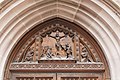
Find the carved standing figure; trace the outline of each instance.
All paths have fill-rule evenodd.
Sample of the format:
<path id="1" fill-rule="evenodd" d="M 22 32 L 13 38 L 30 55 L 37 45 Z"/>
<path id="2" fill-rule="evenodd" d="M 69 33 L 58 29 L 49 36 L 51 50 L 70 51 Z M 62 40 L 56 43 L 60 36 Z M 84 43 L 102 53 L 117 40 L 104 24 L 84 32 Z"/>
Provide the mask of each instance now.
<path id="1" fill-rule="evenodd" d="M 50 46 L 45 46 L 43 50 L 43 55 L 42 53 L 41 57 L 52 58 L 53 54 L 52 56 L 52 48 L 48 47 Z"/>
<path id="2" fill-rule="evenodd" d="M 65 50 L 67 57 L 67 58 L 72 57 L 72 49 L 70 45 L 66 43 L 64 50 Z"/>
<path id="3" fill-rule="evenodd" d="M 48 47 L 46 54 L 47 58 L 52 58 L 52 48 Z"/>

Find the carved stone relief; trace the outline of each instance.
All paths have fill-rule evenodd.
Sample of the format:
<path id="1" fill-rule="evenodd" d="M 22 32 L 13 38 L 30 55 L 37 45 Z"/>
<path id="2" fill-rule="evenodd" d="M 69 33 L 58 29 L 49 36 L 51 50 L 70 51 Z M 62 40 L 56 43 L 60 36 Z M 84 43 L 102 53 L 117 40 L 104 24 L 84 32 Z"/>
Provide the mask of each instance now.
<path id="1" fill-rule="evenodd" d="M 104 62 L 101 58 L 100 51 L 97 51 L 100 49 L 96 49 L 94 43 L 93 45 L 94 41 L 91 37 L 89 40 L 89 36 L 86 32 L 84 35 L 84 30 L 82 34 L 82 29 L 78 30 L 77 26 L 69 26 L 64 24 L 64 21 L 63 23 L 55 21 L 54 23 L 46 24 L 45 26 L 41 25 L 40 27 L 38 26 L 27 33 L 20 41 L 21 44 L 17 46 L 13 53 L 15 53 L 12 58 L 9 66 L 6 71 L 10 71 L 5 73 L 10 75 L 6 76 L 5 74 L 6 79 L 4 80 L 57 80 L 55 79 L 60 80 L 103 80 L 105 71 L 105 67 L 106 68 L 103 62 Z M 50 76 L 52 72 L 55 75 Z M 65 75 L 68 73 L 74 73 L 71 75 L 72 74 Z M 57 74 L 61 73 L 62 75 L 60 76 Z M 45 75 L 41 75 L 45 73 L 47 74 Z M 33 75 L 28 75 L 28 74 L 32 74 Z M 60 24 L 56 24 L 56 22 L 58 23 Z M 80 75 L 77 74 L 81 73 L 80 74 Z"/>
<path id="2" fill-rule="evenodd" d="M 28 38 L 20 48 L 14 58 L 12 63 L 10 64 L 9 69 L 11 74 L 10 78 L 14 80 L 56 80 L 98 80 L 102 80 L 103 74 L 105 71 L 105 67 L 103 63 L 100 59 L 96 50 L 93 46 L 89 41 L 89 40 L 84 37 L 84 34 L 81 35 L 81 34 L 74 29 L 72 31 L 72 26 L 71 28 L 60 24 L 53 24 L 55 25 L 47 26 L 37 31 Z M 70 76 L 71 75 L 61 75 L 63 76 L 56 75 L 60 73 L 74 73 Z M 51 74 L 47 74 L 51 72 L 57 74 L 53 77 L 49 76 Z M 42 74 L 37 76 L 35 75 L 31 75 L 29 76 L 25 73 L 27 73 L 32 74 L 37 74 L 35 73 Z M 79 74 L 79 72 L 81 76 L 74 76 L 74 74 Z M 97 72 L 101 73 L 96 76 L 94 73 L 99 73 Z M 91 73 L 95 75 L 89 76 L 88 75 L 92 75 L 89 73 Z M 41 75 L 44 73 L 48 73 L 45 75 Z M 20 74 L 18 75 L 16 77 L 16 74 Z M 85 74 L 89 74 L 86 76 L 85 75 Z M 45 76 L 48 75 L 49 77 Z"/>
<path id="3" fill-rule="evenodd" d="M 89 57 L 89 53 L 85 47 L 83 48 L 82 49 L 81 58 L 81 62 L 93 62 L 93 60 Z"/>
<path id="4" fill-rule="evenodd" d="M 73 46 L 72 48 L 73 42 L 69 35 L 62 33 L 64 32 L 59 32 L 58 30 L 54 32 L 51 32 L 51 34 L 47 34 L 43 39 L 42 48 L 43 46 L 42 52 L 41 59 L 47 59 L 45 58 L 50 59 L 61 59 L 65 58 L 65 59 L 69 58 L 73 58 Z"/>
<path id="5" fill-rule="evenodd" d="M 52 25 L 49 27 L 47 27 L 42 30 L 41 30 L 32 36 L 25 44 L 20 50 L 15 59 L 14 62 L 35 62 L 39 60 L 46 60 L 50 59 L 55 60 L 63 60 L 70 59 L 75 60 L 79 62 L 100 62 L 100 60 L 97 54 L 90 44 L 80 34 L 75 31 L 72 30 L 72 29 L 62 26 L 64 25 L 57 24 L 56 25 Z"/>

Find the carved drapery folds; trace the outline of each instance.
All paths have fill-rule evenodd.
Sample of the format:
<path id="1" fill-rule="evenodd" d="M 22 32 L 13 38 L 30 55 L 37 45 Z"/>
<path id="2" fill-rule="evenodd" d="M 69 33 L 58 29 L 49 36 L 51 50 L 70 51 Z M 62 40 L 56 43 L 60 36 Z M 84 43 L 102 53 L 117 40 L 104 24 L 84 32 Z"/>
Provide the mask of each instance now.
<path id="1" fill-rule="evenodd" d="M 40 60 L 76 60 L 78 62 L 100 62 L 100 60 L 97 53 L 96 52 L 94 48 L 93 49 L 91 44 L 80 34 L 76 31 L 71 29 L 66 26 L 58 24 L 54 24 L 56 25 L 51 25 L 50 27 L 46 27 L 39 31 L 28 39 L 23 46 L 22 46 L 14 60 L 14 62 L 36 62 Z"/>

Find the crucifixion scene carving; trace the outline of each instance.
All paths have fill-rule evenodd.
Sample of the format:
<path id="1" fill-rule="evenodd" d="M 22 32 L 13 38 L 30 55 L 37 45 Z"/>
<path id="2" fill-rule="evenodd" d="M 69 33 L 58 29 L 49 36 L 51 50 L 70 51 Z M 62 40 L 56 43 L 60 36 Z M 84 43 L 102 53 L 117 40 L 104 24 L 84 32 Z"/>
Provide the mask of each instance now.
<path id="1" fill-rule="evenodd" d="M 44 38 L 43 39 L 43 44 L 42 42 L 43 51 L 42 49 L 43 52 L 41 56 L 41 59 L 46 57 L 48 59 L 64 59 L 62 58 L 66 59 L 71 58 L 72 60 L 73 56 L 73 53 L 72 55 L 73 51 L 73 48 L 72 47 L 73 43 L 71 38 L 66 34 L 65 34 L 62 32 L 57 31 L 55 32 L 51 32 L 53 33 L 49 34 Z"/>
<path id="2" fill-rule="evenodd" d="M 14 61 L 15 62 L 35 62 L 41 60 L 76 60 L 76 62 L 100 62 L 100 60 L 98 56 L 96 54 L 94 50 L 90 50 L 92 49 L 88 47 L 91 46 L 84 43 L 88 43 L 85 39 L 81 38 L 80 34 L 76 32 L 69 28 L 65 27 L 64 26 L 59 24 L 54 24 L 56 25 L 51 25 L 51 26 L 46 28 L 41 31 L 37 32 L 31 39 L 26 42 L 27 45 L 29 46 L 25 45 L 23 47 L 17 55 Z"/>

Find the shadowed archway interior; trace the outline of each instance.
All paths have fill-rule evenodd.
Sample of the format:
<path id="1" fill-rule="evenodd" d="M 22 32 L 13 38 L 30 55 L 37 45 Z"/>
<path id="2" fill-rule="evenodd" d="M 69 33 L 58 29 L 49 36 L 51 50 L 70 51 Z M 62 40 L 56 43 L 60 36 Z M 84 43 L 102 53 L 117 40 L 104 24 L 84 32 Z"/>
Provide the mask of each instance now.
<path id="1" fill-rule="evenodd" d="M 27 32 L 19 41 L 14 47 L 9 58 L 7 62 L 4 79 L 7 80 L 35 80 L 39 80 L 43 79 L 48 80 L 48 79 L 53 80 L 57 80 L 55 79 L 62 80 L 70 79 L 79 80 L 106 80 L 104 79 L 110 80 L 110 76 L 109 67 L 106 60 L 103 52 L 97 42 L 95 41 L 94 36 L 90 35 L 89 32 L 85 31 L 81 26 L 74 23 L 61 18 L 54 18 L 46 21 L 36 26 Z"/>

